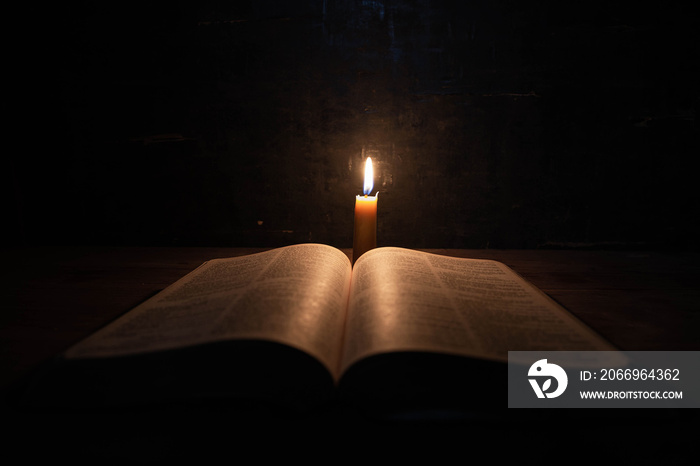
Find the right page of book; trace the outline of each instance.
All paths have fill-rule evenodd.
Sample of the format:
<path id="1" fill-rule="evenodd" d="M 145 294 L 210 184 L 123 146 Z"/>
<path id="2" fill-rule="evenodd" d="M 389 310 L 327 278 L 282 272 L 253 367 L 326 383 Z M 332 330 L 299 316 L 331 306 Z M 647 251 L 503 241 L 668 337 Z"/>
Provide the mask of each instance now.
<path id="1" fill-rule="evenodd" d="M 342 364 L 342 370 L 367 355 L 395 351 L 433 351 L 489 359 L 507 361 L 508 351 L 565 350 L 569 351 L 600 350 L 615 350 L 612 346 L 544 293 L 505 265 L 497 261 L 456 258 L 399 248 L 379 248 L 364 254 L 354 266 Z"/>

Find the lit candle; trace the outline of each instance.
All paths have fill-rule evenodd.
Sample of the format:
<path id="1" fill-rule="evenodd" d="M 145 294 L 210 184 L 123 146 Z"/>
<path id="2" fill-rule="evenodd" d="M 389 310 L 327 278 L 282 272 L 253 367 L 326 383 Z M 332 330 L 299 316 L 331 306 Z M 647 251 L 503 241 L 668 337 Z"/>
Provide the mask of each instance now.
<path id="1" fill-rule="evenodd" d="M 368 157 L 365 165 L 364 196 L 356 196 L 354 227 L 353 250 L 353 263 L 365 252 L 376 247 L 376 221 L 378 193 L 374 196 L 369 196 L 373 187 L 373 171 L 371 158 Z"/>

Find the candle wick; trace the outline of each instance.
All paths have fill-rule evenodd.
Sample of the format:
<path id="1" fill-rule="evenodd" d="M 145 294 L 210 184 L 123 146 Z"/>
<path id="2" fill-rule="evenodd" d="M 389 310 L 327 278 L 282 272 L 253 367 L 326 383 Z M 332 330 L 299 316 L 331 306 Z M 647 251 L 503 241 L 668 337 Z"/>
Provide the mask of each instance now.
<path id="1" fill-rule="evenodd" d="M 364 197 L 367 198 L 368 196 L 369 195 L 365 194 Z"/>

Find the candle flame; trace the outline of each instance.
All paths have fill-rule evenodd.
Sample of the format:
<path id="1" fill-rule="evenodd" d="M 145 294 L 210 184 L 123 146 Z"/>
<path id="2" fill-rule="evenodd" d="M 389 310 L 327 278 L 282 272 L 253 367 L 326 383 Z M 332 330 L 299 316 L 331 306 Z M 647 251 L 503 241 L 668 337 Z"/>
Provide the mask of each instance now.
<path id="1" fill-rule="evenodd" d="M 364 195 L 369 195 L 373 188 L 373 177 L 374 179 L 372 163 L 370 156 L 369 158 L 368 156 L 365 167 L 364 190 Z"/>

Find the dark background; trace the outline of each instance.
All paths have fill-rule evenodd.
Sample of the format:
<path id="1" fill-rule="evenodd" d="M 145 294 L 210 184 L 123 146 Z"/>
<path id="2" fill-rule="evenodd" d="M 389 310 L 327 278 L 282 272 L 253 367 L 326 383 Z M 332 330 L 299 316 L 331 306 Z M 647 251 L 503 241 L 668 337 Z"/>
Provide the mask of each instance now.
<path id="1" fill-rule="evenodd" d="M 13 103 L 4 153 L 5 244 L 275 246 L 309 241 L 351 247 L 354 196 L 361 193 L 364 159 L 370 155 L 376 163 L 375 191 L 379 191 L 378 236 L 380 244 L 416 248 L 639 248 L 696 249 L 698 122 L 697 20 L 691 2 L 636 3 L 540 1 L 315 0 L 212 1 L 74 2 L 29 6 L 6 20 L 12 27 L 6 98 Z"/>

